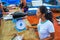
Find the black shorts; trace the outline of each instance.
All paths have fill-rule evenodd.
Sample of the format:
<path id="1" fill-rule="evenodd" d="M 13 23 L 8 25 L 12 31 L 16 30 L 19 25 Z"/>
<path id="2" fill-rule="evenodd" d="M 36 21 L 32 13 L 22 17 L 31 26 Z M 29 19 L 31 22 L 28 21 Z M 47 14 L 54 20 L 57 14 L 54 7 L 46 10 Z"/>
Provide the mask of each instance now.
<path id="1" fill-rule="evenodd" d="M 3 14 L 0 14 L 0 18 L 2 18 Z"/>

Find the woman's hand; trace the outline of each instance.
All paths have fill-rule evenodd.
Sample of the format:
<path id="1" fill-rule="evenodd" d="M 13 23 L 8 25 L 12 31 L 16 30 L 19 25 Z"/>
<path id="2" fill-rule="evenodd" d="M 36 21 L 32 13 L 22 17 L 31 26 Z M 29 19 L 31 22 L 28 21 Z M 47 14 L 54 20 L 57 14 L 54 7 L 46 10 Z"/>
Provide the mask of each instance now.
<path id="1" fill-rule="evenodd" d="M 51 38 L 47 37 L 49 38 L 42 39 L 45 40 L 49 40 Z"/>
<path id="2" fill-rule="evenodd" d="M 49 38 L 45 38 L 44 40 L 53 40 L 52 37 L 47 37 Z"/>

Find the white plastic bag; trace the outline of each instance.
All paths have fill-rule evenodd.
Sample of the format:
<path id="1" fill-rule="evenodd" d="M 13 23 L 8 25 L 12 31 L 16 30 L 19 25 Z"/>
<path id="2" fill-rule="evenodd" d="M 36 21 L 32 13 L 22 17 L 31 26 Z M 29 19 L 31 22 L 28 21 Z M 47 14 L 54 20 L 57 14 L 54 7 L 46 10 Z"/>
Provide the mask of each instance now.
<path id="1" fill-rule="evenodd" d="M 22 36 L 18 35 L 12 40 L 22 40 L 23 38 L 23 34 Z"/>

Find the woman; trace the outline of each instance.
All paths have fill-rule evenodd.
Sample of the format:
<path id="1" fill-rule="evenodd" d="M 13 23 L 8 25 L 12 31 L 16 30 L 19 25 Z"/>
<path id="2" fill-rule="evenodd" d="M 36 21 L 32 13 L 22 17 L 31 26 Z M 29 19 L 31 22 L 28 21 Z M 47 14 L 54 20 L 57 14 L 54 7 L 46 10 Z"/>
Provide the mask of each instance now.
<path id="1" fill-rule="evenodd" d="M 55 33 L 53 22 L 52 16 L 53 18 L 52 13 L 52 12 L 48 10 L 45 6 L 40 6 L 40 8 L 38 9 L 36 14 L 39 19 L 39 23 L 38 23 L 37 27 L 35 26 L 29 27 L 31 28 L 37 28 L 38 29 L 39 39 L 42 40 L 53 40 L 54 38 L 54 31 Z"/>
<path id="2" fill-rule="evenodd" d="M 53 40 L 54 39 L 54 35 L 55 29 L 54 31 L 53 21 L 52 16 L 53 18 L 52 14 L 53 13 L 49 11 L 49 13 L 46 7 L 44 6 L 40 6 L 40 7 L 37 12 L 36 15 L 40 18 L 39 22 L 37 26 L 40 39 L 41 40 Z"/>

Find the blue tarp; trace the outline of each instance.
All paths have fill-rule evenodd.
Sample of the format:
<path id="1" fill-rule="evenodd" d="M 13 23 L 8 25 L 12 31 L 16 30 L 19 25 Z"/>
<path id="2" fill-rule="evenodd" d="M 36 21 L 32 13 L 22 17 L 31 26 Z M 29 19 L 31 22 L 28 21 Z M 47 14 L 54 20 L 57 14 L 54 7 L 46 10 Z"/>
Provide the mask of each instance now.
<path id="1" fill-rule="evenodd" d="M 20 2 L 20 0 L 2 0 L 0 1 L 5 2 L 9 4 L 19 4 Z M 26 0 L 26 2 L 31 2 L 33 0 Z"/>
<path id="2" fill-rule="evenodd" d="M 21 1 L 19 0 L 2 0 L 0 1 L 5 2 L 11 4 L 19 3 Z"/>
<path id="3" fill-rule="evenodd" d="M 20 0 L 1 0 L 1 1 L 6 3 L 5 6 L 7 6 L 11 4 L 16 4 L 16 5 L 20 4 Z M 26 0 L 26 2 L 31 2 L 33 0 Z"/>
<path id="4" fill-rule="evenodd" d="M 7 3 L 4 5 L 15 4 L 17 4 L 15 5 L 20 4 L 20 0 L 2 0 L 0 1 Z M 47 1 L 47 3 L 51 0 L 43 0 L 45 4 Z M 26 2 L 31 2 L 35 0 L 33 0 L 26 0 Z"/>
<path id="5" fill-rule="evenodd" d="M 15 5 L 20 4 L 20 0 L 1 0 L 1 1 L 6 3 L 5 6 L 8 6 L 10 4 L 17 4 Z"/>
<path id="6" fill-rule="evenodd" d="M 32 0 L 26 0 L 26 2 L 32 2 Z"/>

